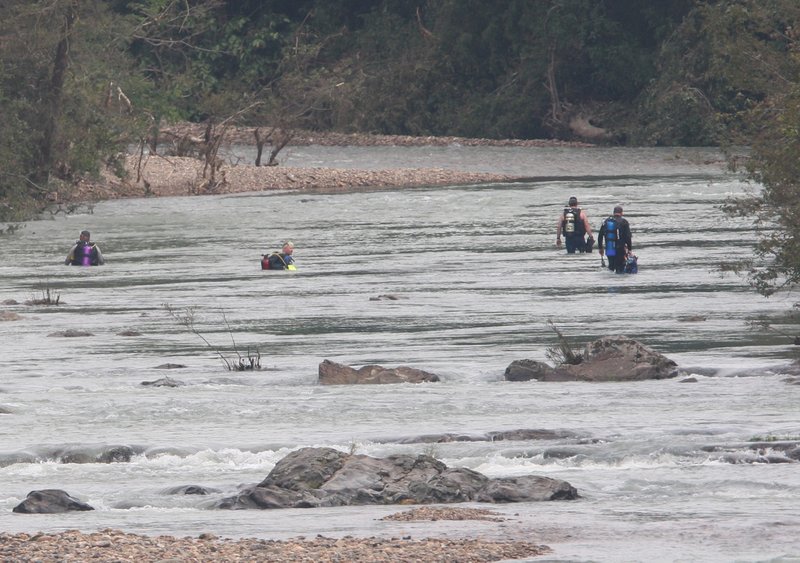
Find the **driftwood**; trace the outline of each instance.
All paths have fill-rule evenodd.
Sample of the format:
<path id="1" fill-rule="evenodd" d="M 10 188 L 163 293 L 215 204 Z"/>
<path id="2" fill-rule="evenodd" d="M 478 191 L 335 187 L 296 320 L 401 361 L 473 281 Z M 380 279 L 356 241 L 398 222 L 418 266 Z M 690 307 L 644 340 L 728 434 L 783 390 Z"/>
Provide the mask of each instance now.
<path id="1" fill-rule="evenodd" d="M 609 132 L 605 129 L 592 125 L 589 120 L 584 116 L 579 114 L 571 118 L 569 122 L 569 128 L 574 134 L 584 139 L 597 140 L 604 140 L 609 138 L 610 136 Z"/>

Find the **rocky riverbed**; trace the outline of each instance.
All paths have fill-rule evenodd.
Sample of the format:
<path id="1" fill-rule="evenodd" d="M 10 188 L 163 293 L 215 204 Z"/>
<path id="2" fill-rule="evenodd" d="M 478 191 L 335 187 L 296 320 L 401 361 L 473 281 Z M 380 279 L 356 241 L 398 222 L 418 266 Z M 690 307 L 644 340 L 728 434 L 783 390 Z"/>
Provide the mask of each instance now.
<path id="1" fill-rule="evenodd" d="M 71 530 L 52 534 L 0 533 L 0 559 L 4 561 L 26 562 L 75 561 L 152 561 L 197 562 L 223 561 L 228 562 L 254 561 L 265 562 L 340 562 L 344 561 L 393 563 L 408 562 L 446 562 L 475 563 L 534 557 L 550 552 L 548 547 L 525 541 L 494 541 L 477 539 L 399 538 L 330 538 L 319 535 L 313 539 L 300 537 L 291 540 L 227 539 L 204 533 L 196 537 L 144 536 L 111 529 L 88 533 Z M 472 520 L 503 521 L 501 514 L 485 509 L 421 507 L 389 516 L 384 519 L 401 521 Z"/>

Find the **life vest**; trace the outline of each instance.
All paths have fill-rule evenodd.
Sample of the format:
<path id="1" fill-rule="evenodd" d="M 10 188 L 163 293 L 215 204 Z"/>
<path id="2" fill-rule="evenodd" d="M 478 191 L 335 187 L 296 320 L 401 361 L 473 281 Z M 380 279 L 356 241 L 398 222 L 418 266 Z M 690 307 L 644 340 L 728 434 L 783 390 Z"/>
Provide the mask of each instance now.
<path id="1" fill-rule="evenodd" d="M 605 229 L 606 246 L 605 251 L 606 256 L 617 256 L 617 251 L 616 246 L 618 239 L 618 229 L 619 221 L 613 216 L 606 218 L 604 223 Z"/>
<path id="2" fill-rule="evenodd" d="M 583 235 L 585 232 L 585 228 L 583 222 L 580 218 L 581 213 L 581 209 L 576 207 L 565 207 L 563 213 L 562 230 L 566 236 L 577 235 Z"/>
<path id="3" fill-rule="evenodd" d="M 71 264 L 71 265 L 84 266 L 92 266 L 97 265 L 97 262 L 94 243 L 87 243 L 83 241 L 77 241 Z"/>

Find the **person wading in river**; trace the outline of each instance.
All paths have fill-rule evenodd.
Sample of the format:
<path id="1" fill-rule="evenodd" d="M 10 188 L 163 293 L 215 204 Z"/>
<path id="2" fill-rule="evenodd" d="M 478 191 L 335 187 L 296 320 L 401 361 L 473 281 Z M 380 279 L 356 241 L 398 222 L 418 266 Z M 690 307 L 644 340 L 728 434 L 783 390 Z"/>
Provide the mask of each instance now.
<path id="1" fill-rule="evenodd" d="M 565 207 L 557 222 L 557 231 L 556 246 L 560 249 L 563 233 L 566 245 L 566 250 L 568 254 L 574 254 L 576 251 L 582 253 L 591 251 L 594 241 L 588 219 L 584 211 L 578 207 L 578 202 L 577 197 L 573 196 L 568 199 L 568 207 Z M 588 242 L 585 236 L 588 235 Z"/>
<path id="2" fill-rule="evenodd" d="M 79 239 L 71 248 L 65 260 L 65 265 L 86 266 L 95 266 L 104 264 L 104 258 L 98 246 L 94 243 L 90 242 L 90 232 L 85 230 L 80 233 Z"/>
<path id="3" fill-rule="evenodd" d="M 618 205 L 613 209 L 613 215 L 604 220 L 598 235 L 598 247 L 601 258 L 604 251 L 604 240 L 605 242 L 605 255 L 608 259 L 608 269 L 620 274 L 625 272 L 626 261 L 628 252 L 632 251 L 632 242 L 630 226 L 628 222 L 623 216 L 623 208 Z"/>
<path id="4" fill-rule="evenodd" d="M 274 252 L 268 255 L 263 255 L 261 263 L 262 269 L 283 270 L 296 270 L 293 257 L 294 243 L 287 241 L 283 243 L 281 252 Z"/>

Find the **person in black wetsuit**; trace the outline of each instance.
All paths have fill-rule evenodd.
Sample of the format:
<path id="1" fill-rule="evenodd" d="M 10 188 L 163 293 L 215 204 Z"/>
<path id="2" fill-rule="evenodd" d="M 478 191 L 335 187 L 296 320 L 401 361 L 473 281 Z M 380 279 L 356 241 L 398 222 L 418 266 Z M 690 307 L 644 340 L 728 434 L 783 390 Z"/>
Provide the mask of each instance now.
<path id="1" fill-rule="evenodd" d="M 613 215 L 604 220 L 598 235 L 598 249 L 601 256 L 603 256 L 605 243 L 605 255 L 608 259 L 608 269 L 618 273 L 624 273 L 627 255 L 632 249 L 632 240 L 630 226 L 627 220 L 623 216 L 623 208 L 619 205 L 614 208 Z"/>

